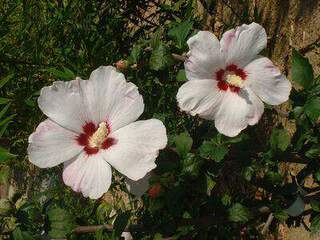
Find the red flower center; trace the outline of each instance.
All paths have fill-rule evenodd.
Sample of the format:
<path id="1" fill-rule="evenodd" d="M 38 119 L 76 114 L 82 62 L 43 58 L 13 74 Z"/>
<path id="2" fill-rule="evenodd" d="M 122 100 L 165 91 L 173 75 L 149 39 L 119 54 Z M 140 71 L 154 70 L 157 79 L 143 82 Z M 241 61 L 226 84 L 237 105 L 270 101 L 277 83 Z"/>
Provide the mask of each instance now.
<path id="1" fill-rule="evenodd" d="M 230 88 L 231 91 L 237 93 L 239 92 L 243 81 L 247 79 L 247 74 L 243 69 L 239 68 L 235 64 L 231 64 L 226 67 L 226 69 L 221 69 L 216 72 L 215 73 L 215 77 L 218 82 L 217 81 L 217 86 L 218 86 L 220 90 L 226 91 Z"/>
<path id="2" fill-rule="evenodd" d="M 89 122 L 82 126 L 83 130 L 83 134 L 82 132 L 76 139 L 79 145 L 84 146 L 84 151 L 89 155 L 95 154 L 99 152 L 100 149 L 107 149 L 113 145 L 117 143 L 116 139 L 108 137 L 108 136 L 110 132 L 110 127 L 108 123 L 107 122 L 103 122 L 99 124 L 99 126 L 95 125 L 93 122 Z"/>

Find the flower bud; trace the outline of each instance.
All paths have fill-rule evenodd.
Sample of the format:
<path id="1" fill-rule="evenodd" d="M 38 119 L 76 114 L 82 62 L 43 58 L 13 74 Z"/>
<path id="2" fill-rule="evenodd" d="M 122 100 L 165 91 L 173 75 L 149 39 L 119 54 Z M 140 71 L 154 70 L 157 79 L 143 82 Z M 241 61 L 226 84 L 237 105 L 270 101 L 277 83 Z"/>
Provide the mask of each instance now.
<path id="1" fill-rule="evenodd" d="M 120 60 L 116 62 L 116 68 L 121 71 L 128 69 L 127 68 L 127 64 L 128 66 L 127 61 L 123 60 Z"/>
<path id="2" fill-rule="evenodd" d="M 149 189 L 148 193 L 151 198 L 155 198 L 160 194 L 161 190 L 161 184 L 158 182 Z"/>

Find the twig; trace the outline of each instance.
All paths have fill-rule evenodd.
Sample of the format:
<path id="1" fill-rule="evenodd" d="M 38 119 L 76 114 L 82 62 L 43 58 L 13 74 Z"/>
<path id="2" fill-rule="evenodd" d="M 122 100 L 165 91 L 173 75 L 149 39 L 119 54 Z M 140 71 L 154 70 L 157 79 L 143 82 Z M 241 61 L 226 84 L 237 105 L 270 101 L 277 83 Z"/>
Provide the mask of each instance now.
<path id="1" fill-rule="evenodd" d="M 269 228 L 269 227 L 272 222 L 274 218 L 273 213 L 270 213 L 266 222 L 264 225 L 262 230 L 261 233 L 263 235 L 266 233 Z"/>
<path id="2" fill-rule="evenodd" d="M 184 61 L 183 62 L 187 59 L 187 57 L 173 53 L 172 54 L 173 59 L 180 61 Z"/>

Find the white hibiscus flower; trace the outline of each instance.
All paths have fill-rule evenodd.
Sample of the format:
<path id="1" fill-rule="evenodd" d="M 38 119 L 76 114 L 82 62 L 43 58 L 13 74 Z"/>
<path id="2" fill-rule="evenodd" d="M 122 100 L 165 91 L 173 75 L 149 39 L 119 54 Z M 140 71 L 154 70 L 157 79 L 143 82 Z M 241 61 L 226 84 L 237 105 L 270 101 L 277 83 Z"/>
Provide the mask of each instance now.
<path id="1" fill-rule="evenodd" d="M 68 82 L 57 81 L 51 87 L 43 87 L 38 101 L 39 107 L 48 118 L 39 125 L 34 133 L 30 135 L 28 151 L 30 161 L 41 168 L 52 167 L 64 162 L 63 179 L 66 185 L 70 186 L 75 192 L 82 192 L 84 196 L 96 199 L 102 196 L 110 187 L 112 175 L 111 166 L 130 179 L 136 181 L 143 178 L 148 172 L 156 167 L 155 160 L 160 150 L 166 146 L 167 142 L 166 128 L 161 121 L 155 119 L 136 121 L 144 109 L 143 99 L 135 85 L 126 81 L 124 75 L 116 71 L 114 67 L 108 66 L 99 68 L 92 72 L 89 80 L 78 79 Z"/>
<path id="2" fill-rule="evenodd" d="M 254 125 L 259 121 L 264 110 L 264 106 L 263 101 L 271 105 L 277 105 L 287 101 L 291 90 L 291 84 L 272 63 L 269 59 L 258 55 L 262 49 L 266 48 L 267 40 L 266 32 L 263 27 L 255 23 L 248 25 L 243 25 L 234 29 L 225 32 L 220 42 L 215 35 L 207 31 L 201 31 L 187 41 L 190 49 L 185 65 L 186 75 L 189 81 L 182 85 L 177 94 L 177 99 L 180 109 L 194 115 L 198 114 L 202 118 L 210 120 L 215 120 L 215 125 L 219 132 L 231 137 L 238 135 L 244 129 L 249 125 Z"/>

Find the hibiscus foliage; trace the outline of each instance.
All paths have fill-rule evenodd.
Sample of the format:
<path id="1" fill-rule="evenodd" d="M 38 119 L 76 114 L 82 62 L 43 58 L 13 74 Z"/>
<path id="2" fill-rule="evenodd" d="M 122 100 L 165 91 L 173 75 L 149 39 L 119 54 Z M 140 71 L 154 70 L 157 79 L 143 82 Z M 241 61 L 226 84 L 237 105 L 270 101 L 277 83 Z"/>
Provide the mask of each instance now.
<path id="1" fill-rule="evenodd" d="M 320 153 L 319 127 L 320 111 L 320 78 L 314 74 L 308 59 L 293 48 L 288 78 L 294 85 L 288 102 L 278 107 L 272 107 L 266 104 L 264 113 L 258 124 L 247 128 L 234 137 L 228 137 L 218 132 L 213 122 L 180 111 L 176 97 L 178 90 L 187 80 L 185 68 L 183 62 L 189 50 L 187 40 L 206 27 L 195 0 L 167 1 L 161 4 L 156 1 L 127 1 L 123 0 L 93 1 L 17 1 L 0 2 L 0 138 L 0 239 L 116 239 L 124 232 L 130 232 L 134 239 L 233 239 L 262 237 L 268 231 L 276 235 L 279 224 L 301 225 L 305 215 L 311 214 L 311 230 L 314 235 L 320 232 L 320 197 L 319 193 L 320 171 L 319 157 Z M 149 181 L 149 190 L 139 198 L 129 193 L 124 176 L 114 169 L 112 184 L 108 192 L 98 200 L 83 197 L 80 193 L 75 193 L 62 182 L 62 166 L 46 169 L 39 169 L 29 162 L 27 154 L 28 137 L 45 117 L 38 107 L 37 100 L 40 94 L 40 89 L 58 80 L 69 81 L 78 76 L 87 80 L 91 72 L 102 65 L 114 65 L 125 75 L 126 79 L 137 86 L 145 104 L 144 112 L 140 119 L 155 118 L 161 120 L 167 129 L 168 141 L 167 147 L 160 152 Z M 240 24 L 260 21 L 243 14 Z M 223 25 L 223 31 L 236 27 L 240 22 L 234 22 L 231 26 Z M 206 6 L 209 15 L 215 1 Z"/>

